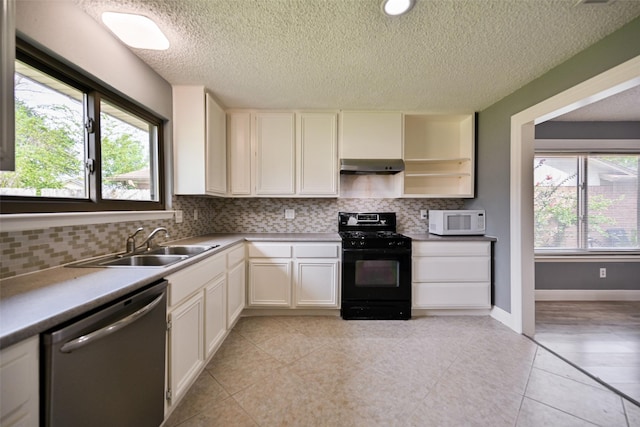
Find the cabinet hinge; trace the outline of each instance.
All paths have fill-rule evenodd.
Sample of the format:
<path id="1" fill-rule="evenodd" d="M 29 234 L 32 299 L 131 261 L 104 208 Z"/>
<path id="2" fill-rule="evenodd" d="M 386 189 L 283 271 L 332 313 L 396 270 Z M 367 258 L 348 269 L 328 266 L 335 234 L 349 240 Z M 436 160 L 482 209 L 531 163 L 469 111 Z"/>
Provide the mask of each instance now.
<path id="1" fill-rule="evenodd" d="M 170 389 L 169 388 L 166 392 L 166 400 L 171 400 L 172 398 L 172 390 Z"/>
<path id="2" fill-rule="evenodd" d="M 166 328 L 168 332 L 169 331 L 170 331 L 172 327 L 172 323 L 173 322 L 169 321 L 168 320 Z"/>

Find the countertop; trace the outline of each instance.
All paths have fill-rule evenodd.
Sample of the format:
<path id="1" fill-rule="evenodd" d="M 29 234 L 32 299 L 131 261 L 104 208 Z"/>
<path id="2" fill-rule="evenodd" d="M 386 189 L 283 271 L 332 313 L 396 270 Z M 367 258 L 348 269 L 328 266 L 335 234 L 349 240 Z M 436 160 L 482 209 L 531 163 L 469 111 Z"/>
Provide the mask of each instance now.
<path id="1" fill-rule="evenodd" d="M 212 234 L 169 242 L 164 244 L 204 244 L 219 245 L 219 247 L 167 267 L 77 268 L 62 266 L 11 278 L 0 281 L 0 348 L 4 348 L 32 336 L 43 332 L 60 324 L 129 294 L 207 257 L 212 256 L 244 241 L 288 241 L 341 242 L 338 233 L 240 233 L 236 234 Z M 405 233 L 415 241 L 453 241 L 496 240 L 487 236 L 436 236 L 428 234 L 415 234 Z"/>
<path id="2" fill-rule="evenodd" d="M 479 235 L 472 235 L 450 236 L 441 236 L 432 234 L 424 233 L 402 233 L 406 236 L 411 237 L 415 241 L 497 241 L 497 238 L 491 236 Z"/>
<path id="3" fill-rule="evenodd" d="M 60 266 L 34 273 L 13 277 L 0 281 L 0 348 L 4 348 L 29 337 L 38 334 L 91 310 L 129 294 L 207 257 L 212 256 L 244 241 L 341 241 L 338 233 L 261 233 L 245 234 L 214 234 L 168 242 L 165 244 L 204 244 L 221 245 L 216 248 L 178 263 L 164 267 L 78 268 Z"/>

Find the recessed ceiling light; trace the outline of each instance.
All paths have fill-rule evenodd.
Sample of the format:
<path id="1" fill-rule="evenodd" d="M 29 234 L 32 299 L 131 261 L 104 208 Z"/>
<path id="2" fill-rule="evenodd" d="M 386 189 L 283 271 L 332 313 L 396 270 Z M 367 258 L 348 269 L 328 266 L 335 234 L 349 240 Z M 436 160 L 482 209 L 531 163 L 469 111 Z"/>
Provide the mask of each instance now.
<path id="1" fill-rule="evenodd" d="M 141 15 L 111 12 L 104 12 L 102 15 L 102 20 L 107 27 L 124 43 L 134 48 L 157 50 L 165 50 L 169 48 L 169 41 L 156 24 L 150 19 Z"/>
<path id="2" fill-rule="evenodd" d="M 383 0 L 382 7 L 385 14 L 392 16 L 396 16 L 401 15 L 409 11 L 413 6 L 416 0 Z"/>

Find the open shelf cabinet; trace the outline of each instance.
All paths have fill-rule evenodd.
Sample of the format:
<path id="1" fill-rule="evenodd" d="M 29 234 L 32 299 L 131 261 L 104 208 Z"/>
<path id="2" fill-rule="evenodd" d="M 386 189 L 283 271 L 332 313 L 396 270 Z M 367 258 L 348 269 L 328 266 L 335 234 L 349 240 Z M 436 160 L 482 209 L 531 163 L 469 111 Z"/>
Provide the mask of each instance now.
<path id="1" fill-rule="evenodd" d="M 473 114 L 457 115 L 404 114 L 404 151 L 405 169 L 403 179 L 403 196 L 408 197 L 458 197 L 469 198 L 474 197 L 475 153 L 475 123 Z"/>

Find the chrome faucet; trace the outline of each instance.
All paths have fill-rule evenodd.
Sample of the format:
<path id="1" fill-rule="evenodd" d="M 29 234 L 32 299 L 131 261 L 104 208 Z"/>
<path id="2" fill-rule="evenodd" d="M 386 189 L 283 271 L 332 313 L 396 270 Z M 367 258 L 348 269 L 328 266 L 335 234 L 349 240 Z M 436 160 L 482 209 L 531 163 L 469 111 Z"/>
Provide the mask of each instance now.
<path id="1" fill-rule="evenodd" d="M 146 244 L 146 250 L 150 250 L 152 247 L 152 240 L 158 232 L 164 231 L 165 233 L 165 238 L 169 238 L 170 237 L 168 231 L 165 227 L 159 227 L 155 229 L 147 236 L 147 237 L 144 242 L 141 243 L 136 249 L 141 247 Z"/>
<path id="2" fill-rule="evenodd" d="M 144 228 L 143 227 L 139 227 L 136 231 L 128 236 L 126 240 L 126 250 L 125 254 L 129 254 L 133 253 L 137 249 L 135 240 L 135 236 L 140 232 L 144 230 Z"/>

